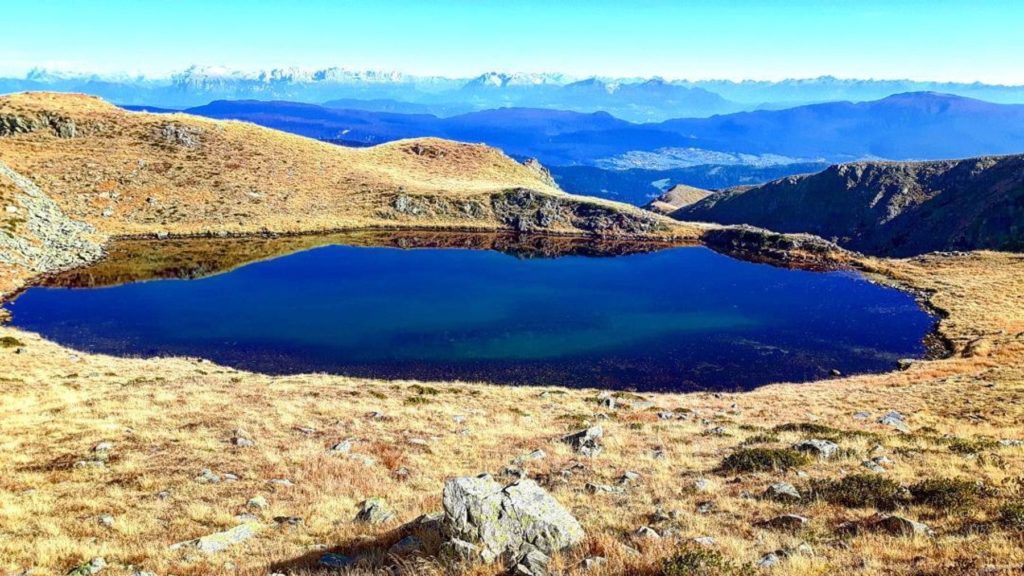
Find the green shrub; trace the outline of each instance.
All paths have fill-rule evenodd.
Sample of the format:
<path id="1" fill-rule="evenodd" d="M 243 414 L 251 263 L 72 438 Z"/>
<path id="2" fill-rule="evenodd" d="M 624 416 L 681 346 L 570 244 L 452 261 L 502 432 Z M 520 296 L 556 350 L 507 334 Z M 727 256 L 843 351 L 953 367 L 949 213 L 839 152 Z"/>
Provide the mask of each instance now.
<path id="1" fill-rule="evenodd" d="M 422 395 L 436 395 L 440 394 L 440 390 L 436 388 L 425 386 L 418 384 L 414 384 L 409 387 L 409 389 L 417 394 Z"/>
<path id="2" fill-rule="evenodd" d="M 954 438 L 946 440 L 950 451 L 958 454 L 971 455 L 995 449 L 999 447 L 999 443 L 995 440 L 987 438 Z"/>
<path id="3" fill-rule="evenodd" d="M 892 510 L 907 500 L 907 494 L 905 489 L 895 481 L 876 474 L 854 474 L 838 480 L 818 480 L 811 483 L 808 491 L 812 496 L 834 504 L 852 508 L 865 508 L 872 507 L 882 510 Z"/>
<path id="4" fill-rule="evenodd" d="M 802 423 L 787 423 L 776 426 L 771 430 L 774 432 L 796 432 L 822 439 L 837 441 L 844 438 L 859 437 L 871 438 L 877 436 L 869 432 L 854 430 L 842 430 L 830 426 L 814 423 L 804 422 Z"/>
<path id="5" fill-rule="evenodd" d="M 759 433 L 746 438 L 742 443 L 743 446 L 749 446 L 759 444 L 767 444 L 779 442 L 779 437 L 771 433 Z"/>
<path id="6" fill-rule="evenodd" d="M 17 347 L 24 346 L 23 342 L 14 337 L 9 336 L 5 336 L 0 339 L 0 348 L 12 348 Z"/>
<path id="7" fill-rule="evenodd" d="M 763 448 L 743 448 L 726 457 L 721 464 L 720 470 L 726 472 L 749 472 L 772 471 L 784 471 L 806 465 L 809 461 L 809 457 L 804 453 L 788 448 L 783 449 Z"/>
<path id="8" fill-rule="evenodd" d="M 738 565 L 726 559 L 720 552 L 708 548 L 688 547 L 663 560 L 660 575 L 665 576 L 745 576 L 753 573 L 752 567 L 744 565 Z"/>
<path id="9" fill-rule="evenodd" d="M 416 405 L 429 404 L 430 400 L 423 396 L 413 396 L 405 398 L 404 403 L 406 405 Z"/>
<path id="10" fill-rule="evenodd" d="M 1000 515 L 999 520 L 1004 527 L 1011 529 L 1024 531 L 1024 500 L 1017 500 L 1019 501 L 1009 502 L 1000 507 L 999 512 Z"/>
<path id="11" fill-rule="evenodd" d="M 976 504 L 981 491 L 977 483 L 967 480 L 943 478 L 933 478 L 914 484 L 909 489 L 915 503 L 927 505 L 937 509 L 946 509 L 954 511 L 962 511 Z"/>

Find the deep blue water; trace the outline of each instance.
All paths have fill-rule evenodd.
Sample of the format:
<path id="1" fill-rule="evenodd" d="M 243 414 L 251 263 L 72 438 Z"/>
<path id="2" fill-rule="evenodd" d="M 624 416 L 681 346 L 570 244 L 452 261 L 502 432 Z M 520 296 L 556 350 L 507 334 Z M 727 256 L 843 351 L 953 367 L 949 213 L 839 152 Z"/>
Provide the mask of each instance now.
<path id="1" fill-rule="evenodd" d="M 16 325 L 78 349 L 122 355 L 191 355 L 238 367 L 274 373 L 325 372 L 391 378 L 483 380 L 504 383 L 554 384 L 647 390 L 740 389 L 778 381 L 803 381 L 826 377 L 833 368 L 845 373 L 889 371 L 900 358 L 921 356 L 933 321 L 908 294 L 875 285 L 852 273 L 790 270 L 736 260 L 703 248 L 680 248 L 616 257 L 521 258 L 486 250 L 327 246 L 244 266 L 224 274 L 193 280 L 155 280 L 102 288 L 31 288 L 10 305 Z"/>

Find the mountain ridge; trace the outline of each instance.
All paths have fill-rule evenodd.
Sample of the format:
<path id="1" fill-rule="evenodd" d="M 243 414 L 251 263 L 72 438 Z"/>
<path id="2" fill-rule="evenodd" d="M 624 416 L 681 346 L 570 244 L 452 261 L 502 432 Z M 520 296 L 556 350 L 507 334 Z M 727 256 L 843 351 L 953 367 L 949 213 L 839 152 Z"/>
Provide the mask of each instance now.
<path id="1" fill-rule="evenodd" d="M 989 249 L 1015 251 L 1024 250 L 1024 154 L 922 162 L 862 162 L 834 165 L 816 174 L 791 176 L 761 185 L 724 190 L 671 212 L 672 217 L 680 220 L 753 225 L 784 233 L 811 233 L 831 240 L 842 246 L 869 254 L 902 257 L 934 251 Z"/>

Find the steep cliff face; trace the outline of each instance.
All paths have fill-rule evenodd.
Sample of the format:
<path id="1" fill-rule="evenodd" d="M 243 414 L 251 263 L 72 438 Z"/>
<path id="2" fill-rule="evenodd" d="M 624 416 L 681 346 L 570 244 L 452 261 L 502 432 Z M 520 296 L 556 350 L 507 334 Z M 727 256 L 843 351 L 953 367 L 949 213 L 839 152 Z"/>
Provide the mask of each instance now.
<path id="1" fill-rule="evenodd" d="M 905 256 L 939 250 L 966 250 L 977 249 L 1024 250 L 1024 155 L 931 162 L 861 162 L 833 166 L 818 174 L 789 177 L 752 188 L 728 189 L 670 213 L 675 219 L 733 224 L 750 224 L 780 232 L 807 232 L 832 240 L 845 247 L 871 254 Z"/>

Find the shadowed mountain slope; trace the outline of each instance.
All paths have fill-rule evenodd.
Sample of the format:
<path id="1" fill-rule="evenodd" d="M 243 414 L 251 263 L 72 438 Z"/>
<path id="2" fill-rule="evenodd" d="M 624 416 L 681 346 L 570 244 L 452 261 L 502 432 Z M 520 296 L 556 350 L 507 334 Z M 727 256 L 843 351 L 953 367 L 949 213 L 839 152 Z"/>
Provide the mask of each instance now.
<path id="1" fill-rule="evenodd" d="M 970 250 L 977 249 L 1024 250 L 1024 155 L 926 162 L 862 162 L 833 166 L 818 174 L 788 177 L 759 186 L 726 190 L 673 212 L 672 218 L 732 224 L 750 224 L 781 232 L 807 232 L 831 239 L 846 247 L 867 253 L 904 256 L 939 250 Z"/>

